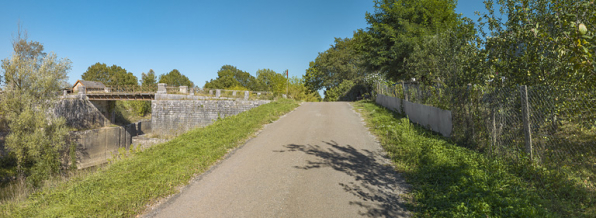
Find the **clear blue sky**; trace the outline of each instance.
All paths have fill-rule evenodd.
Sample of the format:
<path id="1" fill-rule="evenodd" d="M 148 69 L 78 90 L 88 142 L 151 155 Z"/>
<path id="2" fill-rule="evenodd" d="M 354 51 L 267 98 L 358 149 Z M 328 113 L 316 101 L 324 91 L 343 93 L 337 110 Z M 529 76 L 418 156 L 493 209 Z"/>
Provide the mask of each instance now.
<path id="1" fill-rule="evenodd" d="M 53 52 L 72 61 L 72 68 L 68 80 L 72 85 L 92 65 L 99 62 L 123 67 L 140 79 L 141 73 L 153 69 L 158 75 L 177 69 L 202 88 L 206 80 L 216 78 L 216 73 L 222 65 L 229 64 L 254 75 L 258 69 L 268 68 L 280 73 L 288 68 L 290 76 L 300 76 L 304 74 L 310 61 L 314 60 L 319 52 L 326 50 L 333 43 L 334 37 L 351 37 L 354 30 L 366 27 L 365 12 L 373 12 L 373 0 L 363 0 L 239 1 L 41 1 L 20 0 L 15 1 L 2 0 L 0 10 L 0 60 L 9 57 L 12 52 L 11 41 L 19 20 L 29 35 L 29 39 L 43 43 L 46 52 Z M 481 0 L 460 0 L 456 11 L 472 18 L 474 11 L 485 11 Z"/>

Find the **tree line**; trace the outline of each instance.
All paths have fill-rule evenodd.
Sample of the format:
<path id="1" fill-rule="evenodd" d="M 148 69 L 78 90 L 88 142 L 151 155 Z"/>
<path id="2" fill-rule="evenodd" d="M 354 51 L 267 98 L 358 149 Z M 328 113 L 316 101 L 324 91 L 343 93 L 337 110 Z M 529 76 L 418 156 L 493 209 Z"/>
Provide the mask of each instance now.
<path id="1" fill-rule="evenodd" d="M 231 65 L 223 65 L 217 73 L 217 77 L 206 82 L 204 89 L 211 89 L 243 90 L 254 91 L 269 91 L 278 96 L 287 92 L 290 97 L 297 100 L 306 101 L 319 101 L 321 97 L 316 91 L 307 88 L 303 78 L 296 77 L 286 78 L 286 75 L 278 73 L 269 69 L 259 69 L 256 73 L 256 77 Z"/>
<path id="2" fill-rule="evenodd" d="M 324 89 L 326 93 L 326 100 L 339 100 L 340 96 L 355 92 L 361 95 L 370 90 L 370 79 L 377 79 L 394 83 L 401 81 L 415 81 L 421 84 L 460 87 L 470 84 L 505 87 L 520 85 L 547 86 L 579 91 L 592 88 L 596 80 L 596 46 L 594 35 L 594 26 L 596 22 L 596 7 L 593 1 L 583 0 L 576 1 L 566 0 L 485 0 L 486 13 L 475 12 L 479 15 L 478 20 L 474 21 L 455 12 L 457 1 L 453 0 L 374 0 L 374 11 L 366 13 L 365 18 L 369 27 L 356 30 L 351 38 L 337 38 L 330 48 L 320 54 L 310 64 L 305 76 L 305 85 L 312 90 Z"/>
<path id="3" fill-rule="evenodd" d="M 90 81 L 99 81 L 108 86 L 155 86 L 159 83 L 165 83 L 169 86 L 183 86 L 194 87 L 194 83 L 186 76 L 182 74 L 179 70 L 175 69 L 165 74 L 159 75 L 159 80 L 152 68 L 146 73 L 143 72 L 140 80 L 130 72 L 120 66 L 114 65 L 108 67 L 105 63 L 99 63 L 99 62 L 87 68 L 86 72 L 82 73 L 82 79 Z"/>

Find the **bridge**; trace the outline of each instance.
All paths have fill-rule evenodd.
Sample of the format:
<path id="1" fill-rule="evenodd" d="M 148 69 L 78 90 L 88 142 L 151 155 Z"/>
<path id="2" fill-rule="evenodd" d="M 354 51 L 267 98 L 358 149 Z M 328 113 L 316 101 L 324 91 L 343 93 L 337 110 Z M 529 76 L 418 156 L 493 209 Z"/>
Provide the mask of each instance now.
<path id="1" fill-rule="evenodd" d="M 201 90 L 187 87 L 188 86 L 168 86 L 164 83 L 160 83 L 156 86 L 117 86 L 107 87 L 99 89 L 95 88 L 87 88 L 84 86 L 77 87 L 77 93 L 72 93 L 74 94 L 85 95 L 89 100 L 96 101 L 134 100 L 146 101 L 151 100 L 156 100 L 156 95 L 163 94 L 170 94 L 194 96 L 198 99 L 209 99 L 213 98 L 218 99 L 235 99 L 240 97 L 242 92 L 244 95 L 244 100 L 265 99 L 272 99 L 273 96 L 271 92 L 263 91 L 252 91 L 230 90 L 217 89 L 213 90 L 205 89 Z M 68 93 L 65 90 L 65 95 Z"/>

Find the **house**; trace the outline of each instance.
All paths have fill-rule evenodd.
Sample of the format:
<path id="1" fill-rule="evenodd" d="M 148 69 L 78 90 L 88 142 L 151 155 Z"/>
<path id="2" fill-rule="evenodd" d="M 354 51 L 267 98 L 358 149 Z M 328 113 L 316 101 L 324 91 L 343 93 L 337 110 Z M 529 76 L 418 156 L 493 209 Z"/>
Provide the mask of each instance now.
<path id="1" fill-rule="evenodd" d="M 99 91 L 104 92 L 106 87 L 102 82 L 96 81 L 91 81 L 77 80 L 73 86 L 72 91 L 74 93 L 78 93 L 79 89 L 79 87 L 85 87 L 87 93 L 88 92 L 97 92 Z"/>

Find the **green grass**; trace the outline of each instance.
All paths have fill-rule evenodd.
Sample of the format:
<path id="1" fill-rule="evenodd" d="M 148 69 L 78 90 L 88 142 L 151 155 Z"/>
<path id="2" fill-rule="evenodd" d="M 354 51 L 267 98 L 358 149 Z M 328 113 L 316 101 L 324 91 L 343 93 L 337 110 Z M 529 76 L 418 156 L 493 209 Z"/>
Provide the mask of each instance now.
<path id="1" fill-rule="evenodd" d="M 594 188 L 573 180 L 571 175 L 561 171 L 550 170 L 535 164 L 520 164 L 497 158 L 490 158 L 484 154 L 451 143 L 447 139 L 434 134 L 416 125 L 410 123 L 408 119 L 371 102 L 358 102 L 354 105 L 364 116 L 372 132 L 377 135 L 382 145 L 396 165 L 396 170 L 404 174 L 407 180 L 413 187 L 410 197 L 411 202 L 409 208 L 419 217 L 596 217 L 595 204 L 596 195 Z"/>
<path id="2" fill-rule="evenodd" d="M 187 184 L 193 176 L 202 173 L 219 160 L 227 153 L 242 143 L 265 124 L 269 123 L 298 106 L 297 102 L 289 100 L 280 100 L 253 109 L 243 113 L 220 120 L 207 127 L 192 130 L 168 142 L 148 149 L 116 162 L 87 175 L 75 177 L 70 180 L 56 185 L 52 188 L 45 188 L 29 196 L 26 200 L 18 202 L 6 202 L 0 206 L 1 211 L 0 215 L 7 217 L 130 217 L 140 213 L 150 204 L 154 203 L 159 199 L 178 192 L 178 188 Z"/>

